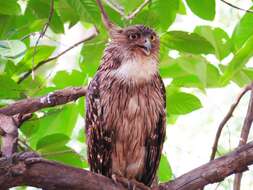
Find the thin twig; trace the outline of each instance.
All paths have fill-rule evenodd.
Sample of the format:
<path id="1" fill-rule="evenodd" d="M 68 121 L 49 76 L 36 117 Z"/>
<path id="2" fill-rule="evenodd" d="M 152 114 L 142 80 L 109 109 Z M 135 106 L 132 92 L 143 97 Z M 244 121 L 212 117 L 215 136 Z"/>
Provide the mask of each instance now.
<path id="1" fill-rule="evenodd" d="M 31 73 L 39 68 L 43 65 L 47 63 L 57 59 L 72 49 L 83 43 L 92 39 L 96 36 L 97 36 L 98 32 L 96 29 L 96 32 L 92 33 L 93 34 L 88 37 L 76 43 L 65 50 L 57 55 L 48 59 L 41 61 L 33 68 L 29 70 L 21 77 L 19 79 L 17 83 L 19 84 L 20 83 L 28 77 Z"/>
<path id="2" fill-rule="evenodd" d="M 242 11 L 249 13 L 253 13 L 253 11 L 249 9 L 247 10 L 248 9 L 244 9 L 233 4 L 224 0 L 219 0 L 221 1 L 228 5 L 229 5 L 229 6 Z"/>
<path id="3" fill-rule="evenodd" d="M 97 3 L 101 13 L 102 17 L 102 19 L 103 23 L 108 31 L 111 31 L 114 26 L 112 22 L 110 20 L 107 14 L 106 13 L 101 1 L 102 0 L 96 0 Z"/>
<path id="4" fill-rule="evenodd" d="M 113 2 L 112 2 L 109 0 L 105 0 L 105 1 L 111 8 L 117 12 L 126 20 L 130 20 L 134 18 L 139 12 L 141 12 L 142 9 L 150 2 L 152 1 L 150 0 L 146 0 L 138 7 L 130 13 L 127 15 L 125 14 L 124 9 L 117 4 Z"/>
<path id="5" fill-rule="evenodd" d="M 244 122 L 241 132 L 240 140 L 239 143 L 238 147 L 239 147 L 246 144 L 248 139 L 249 134 L 251 126 L 252 126 L 253 116 L 253 89 L 251 89 L 251 94 L 250 98 L 247 113 Z M 241 184 L 240 186 L 243 173 L 239 173 L 235 175 L 234 184 L 233 189 L 236 190 L 240 190 Z"/>
<path id="6" fill-rule="evenodd" d="M 34 68 L 34 62 L 35 56 L 37 52 L 37 47 L 41 38 L 43 38 L 43 37 L 45 34 L 48 28 L 53 16 L 54 12 L 54 0 L 51 0 L 50 5 L 50 10 L 47 22 L 45 24 L 35 44 L 32 58 L 32 67 L 31 71 L 33 80 L 34 78 L 34 71 L 33 66 Z"/>
<path id="7" fill-rule="evenodd" d="M 127 20 L 130 20 L 134 18 L 150 1 L 151 3 L 151 0 L 145 0 L 142 4 L 131 13 L 127 16 Z"/>
<path id="8" fill-rule="evenodd" d="M 241 99 L 244 95 L 245 93 L 251 89 L 253 84 L 249 84 L 251 85 L 246 86 L 242 92 L 240 93 L 235 102 L 236 103 L 233 103 L 225 117 L 220 124 L 216 133 L 215 140 L 213 145 L 212 152 L 210 158 L 210 160 L 212 160 L 216 157 L 215 156 L 216 153 L 219 140 L 222 130 L 228 121 L 232 116 L 233 113 L 235 109 L 239 103 Z"/>
<path id="9" fill-rule="evenodd" d="M 124 18 L 126 18 L 125 12 L 124 8 L 114 2 L 113 2 L 109 0 L 105 0 L 106 4 L 111 8 L 117 12 Z"/>

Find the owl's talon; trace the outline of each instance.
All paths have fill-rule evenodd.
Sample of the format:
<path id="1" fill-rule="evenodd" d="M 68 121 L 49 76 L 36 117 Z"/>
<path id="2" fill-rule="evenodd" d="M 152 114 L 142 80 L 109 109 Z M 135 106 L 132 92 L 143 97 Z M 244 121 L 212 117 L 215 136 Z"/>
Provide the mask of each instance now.
<path id="1" fill-rule="evenodd" d="M 38 154 L 35 152 L 24 152 L 22 153 L 17 156 L 18 158 L 18 160 L 23 161 L 25 161 L 23 162 L 27 165 L 29 165 L 40 162 L 42 159 L 39 154 Z"/>
<path id="2" fill-rule="evenodd" d="M 120 183 L 129 190 L 135 190 L 136 188 L 144 190 L 150 190 L 150 188 L 145 185 L 144 184 L 133 179 L 129 180 L 126 178 L 119 176 L 115 174 L 112 174 L 111 179 L 112 177 L 112 180 L 116 183 Z"/>

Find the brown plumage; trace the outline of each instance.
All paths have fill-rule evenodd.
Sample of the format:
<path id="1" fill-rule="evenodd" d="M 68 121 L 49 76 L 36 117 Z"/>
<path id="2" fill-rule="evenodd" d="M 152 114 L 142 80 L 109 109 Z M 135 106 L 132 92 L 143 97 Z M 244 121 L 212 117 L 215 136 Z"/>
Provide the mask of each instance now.
<path id="1" fill-rule="evenodd" d="M 166 115 L 165 112 L 165 89 L 158 71 L 159 40 L 154 31 L 147 27 L 140 25 L 136 25 L 122 29 L 118 29 L 111 32 L 111 41 L 106 48 L 99 68 L 95 76 L 89 85 L 86 100 L 86 129 L 88 149 L 88 160 L 92 171 L 110 177 L 114 174 L 123 177 L 136 180 L 150 186 L 155 178 L 161 155 L 162 148 L 165 136 Z"/>

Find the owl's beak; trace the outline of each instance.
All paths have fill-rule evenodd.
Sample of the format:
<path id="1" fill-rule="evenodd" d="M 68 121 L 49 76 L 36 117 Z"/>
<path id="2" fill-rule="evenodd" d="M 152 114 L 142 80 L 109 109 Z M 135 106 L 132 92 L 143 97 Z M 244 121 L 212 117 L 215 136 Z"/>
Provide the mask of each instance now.
<path id="1" fill-rule="evenodd" d="M 151 50 L 152 46 L 150 41 L 148 37 L 147 39 L 146 37 L 145 42 L 143 46 L 144 46 L 144 52 L 146 55 L 150 55 Z"/>
<path id="2" fill-rule="evenodd" d="M 139 46 L 143 52 L 147 55 L 150 55 L 151 51 L 152 45 L 149 38 L 146 38 L 143 44 L 144 45 L 139 45 Z"/>

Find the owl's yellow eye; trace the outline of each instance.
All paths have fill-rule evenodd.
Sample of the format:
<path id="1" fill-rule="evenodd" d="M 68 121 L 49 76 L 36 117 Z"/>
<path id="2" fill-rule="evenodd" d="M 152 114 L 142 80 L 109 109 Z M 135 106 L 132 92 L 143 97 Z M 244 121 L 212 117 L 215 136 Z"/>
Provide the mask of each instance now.
<path id="1" fill-rule="evenodd" d="M 130 40 L 134 40 L 138 38 L 138 34 L 137 34 L 133 33 L 135 34 L 130 34 L 129 37 Z"/>
<path id="2" fill-rule="evenodd" d="M 150 38 L 151 41 L 154 41 L 155 39 L 155 35 L 151 35 Z"/>

